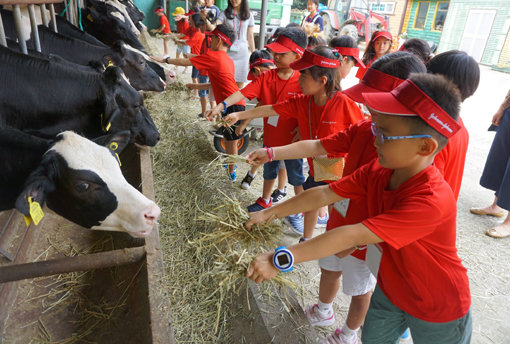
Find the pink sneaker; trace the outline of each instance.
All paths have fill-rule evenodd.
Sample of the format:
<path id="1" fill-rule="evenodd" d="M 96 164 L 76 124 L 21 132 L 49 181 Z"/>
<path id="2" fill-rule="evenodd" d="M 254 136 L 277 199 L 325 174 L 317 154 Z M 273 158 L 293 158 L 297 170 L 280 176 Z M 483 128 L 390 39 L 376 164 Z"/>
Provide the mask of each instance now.
<path id="1" fill-rule="evenodd" d="M 331 311 L 331 315 L 329 316 L 325 316 L 320 313 L 318 309 L 318 304 L 313 304 L 315 305 L 310 306 L 305 309 L 305 314 L 307 317 L 309 321 L 312 326 L 329 326 L 334 324 L 335 320 L 334 311 Z"/>
<path id="2" fill-rule="evenodd" d="M 358 339 L 357 335 L 353 336 L 353 338 L 351 339 L 347 337 L 342 333 L 341 329 L 336 329 L 334 333 L 325 338 L 325 339 L 322 344 L 358 344 Z"/>

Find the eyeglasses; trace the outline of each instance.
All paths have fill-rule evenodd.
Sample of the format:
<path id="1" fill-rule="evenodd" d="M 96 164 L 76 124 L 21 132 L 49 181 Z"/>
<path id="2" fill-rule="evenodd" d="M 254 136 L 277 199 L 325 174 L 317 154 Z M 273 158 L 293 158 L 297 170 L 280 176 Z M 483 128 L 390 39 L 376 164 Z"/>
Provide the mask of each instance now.
<path id="1" fill-rule="evenodd" d="M 375 122 L 371 122 L 371 130 L 374 136 L 380 140 L 380 145 L 384 144 L 385 141 L 396 140 L 404 139 L 421 138 L 432 138 L 432 136 L 425 134 L 416 135 L 400 136 L 387 136 L 383 135 L 379 128 L 377 127 Z"/>

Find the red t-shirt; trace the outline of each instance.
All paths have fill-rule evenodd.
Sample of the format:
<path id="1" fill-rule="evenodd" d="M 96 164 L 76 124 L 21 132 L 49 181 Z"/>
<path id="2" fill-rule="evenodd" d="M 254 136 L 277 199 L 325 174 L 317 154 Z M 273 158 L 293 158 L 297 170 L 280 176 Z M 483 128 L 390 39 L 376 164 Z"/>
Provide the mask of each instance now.
<path id="1" fill-rule="evenodd" d="M 217 103 L 221 102 L 229 96 L 239 90 L 234 77 L 234 64 L 232 60 L 225 51 L 220 50 L 218 51 L 208 50 L 206 54 L 200 55 L 190 58 L 191 63 L 199 70 L 205 71 L 208 73 L 213 93 Z M 245 106 L 245 102 L 244 99 L 236 104 Z"/>
<path id="2" fill-rule="evenodd" d="M 460 117 L 459 117 L 458 122 L 461 128 L 455 135 L 450 138 L 448 143 L 436 156 L 434 160 L 434 164 L 443 175 L 448 184 L 450 185 L 454 193 L 455 198 L 458 199 L 460 191 L 468 145 L 469 139 L 469 134 Z"/>
<path id="3" fill-rule="evenodd" d="M 202 44 L 200 51 L 200 55 L 202 55 L 206 54 L 209 50 L 209 49 L 207 46 L 207 41 L 211 38 L 206 36 L 203 41 Z M 207 70 L 199 70 L 199 75 L 206 76 L 208 76 Z"/>
<path id="4" fill-rule="evenodd" d="M 363 198 L 366 202 L 369 218 L 361 222 L 385 242 L 379 244 L 382 249 L 382 255 L 378 276 L 378 285 L 391 302 L 406 313 L 428 322 L 449 322 L 464 316 L 468 311 L 471 303 L 467 271 L 457 254 L 456 243 L 456 200 L 450 187 L 436 167 L 430 166 L 411 178 L 395 190 L 386 190 L 393 170 L 382 168 L 375 159 L 349 176 L 329 185 L 332 191 L 346 199 Z"/>
<path id="5" fill-rule="evenodd" d="M 362 120 L 352 125 L 347 129 L 328 136 L 321 139 L 321 144 L 328 153 L 332 155 L 337 155 L 341 153 L 347 153 L 343 173 L 344 177 L 351 174 L 360 167 L 378 157 L 374 144 L 374 136 L 371 131 L 371 120 Z M 368 218 L 368 214 L 365 201 L 361 199 L 351 199 L 344 218 L 333 206 L 326 228 L 327 231 L 341 226 L 359 223 Z M 366 252 L 366 245 L 358 250 L 355 250 L 351 255 L 361 260 L 365 260 Z"/>
<path id="6" fill-rule="evenodd" d="M 176 22 L 178 32 L 186 35 L 187 30 L 189 29 L 190 25 L 188 21 L 184 19 L 181 20 Z M 185 36 L 181 39 L 189 39 L 187 38 L 189 37 Z"/>
<path id="7" fill-rule="evenodd" d="M 187 30 L 185 34 L 189 37 L 186 41 L 187 45 L 190 46 L 191 52 L 191 53 L 195 55 L 199 55 L 203 40 L 204 40 L 205 36 L 200 30 L 191 26 L 187 29 Z"/>
<path id="8" fill-rule="evenodd" d="M 163 15 L 159 17 L 160 19 L 160 27 L 164 25 L 165 26 L 162 32 L 162 33 L 166 34 L 171 33 L 170 25 L 168 20 L 166 16 L 164 15 Z"/>
<path id="9" fill-rule="evenodd" d="M 352 124 L 358 122 L 364 118 L 362 113 L 356 103 L 340 92 L 336 92 L 327 102 L 325 106 L 317 106 L 314 101 L 312 95 L 298 95 L 284 102 L 273 105 L 273 109 L 282 117 L 295 118 L 297 119 L 302 140 L 323 138 L 331 134 L 347 128 Z M 313 177 L 313 164 L 312 159 L 308 158 L 310 173 Z"/>
<path id="10" fill-rule="evenodd" d="M 302 93 L 299 83 L 300 71 L 295 71 L 288 80 L 284 80 L 279 77 L 277 69 L 273 69 L 264 72 L 240 91 L 248 99 L 258 98 L 260 105 L 267 105 L 280 103 L 297 95 Z M 274 123 L 273 119 L 268 122 L 268 118 L 264 118 L 264 144 L 269 147 L 282 146 L 292 143 L 293 135 L 291 132 L 297 127 L 297 120 L 294 118 L 286 118 L 282 117 L 277 119 L 276 126 L 270 123 Z"/>

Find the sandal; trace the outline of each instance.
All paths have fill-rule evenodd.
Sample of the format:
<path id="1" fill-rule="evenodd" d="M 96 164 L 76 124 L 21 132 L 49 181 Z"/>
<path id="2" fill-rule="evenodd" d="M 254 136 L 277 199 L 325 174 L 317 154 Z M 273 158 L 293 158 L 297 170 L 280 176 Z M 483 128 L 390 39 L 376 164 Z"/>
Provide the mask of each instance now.
<path id="1" fill-rule="evenodd" d="M 504 212 L 503 211 L 494 213 L 485 211 L 484 208 L 471 208 L 470 211 L 472 214 L 479 215 L 487 215 L 497 217 L 502 217 L 504 216 Z"/>
<path id="2" fill-rule="evenodd" d="M 503 233 L 498 232 L 496 228 L 489 228 L 491 229 L 487 229 L 485 233 L 489 236 L 495 238 L 499 239 L 508 237 L 510 236 L 510 232 L 506 233 L 503 234 Z"/>

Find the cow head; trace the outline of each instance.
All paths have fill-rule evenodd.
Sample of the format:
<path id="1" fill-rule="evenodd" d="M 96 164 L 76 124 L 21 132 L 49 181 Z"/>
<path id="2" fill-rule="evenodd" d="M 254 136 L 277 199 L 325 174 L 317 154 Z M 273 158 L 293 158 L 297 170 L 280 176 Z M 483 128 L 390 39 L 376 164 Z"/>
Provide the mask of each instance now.
<path id="1" fill-rule="evenodd" d="M 124 231 L 135 237 L 142 237 L 149 234 L 160 214 L 160 209 L 154 202 L 148 199 L 126 181 L 122 175 L 116 153 L 122 151 L 128 142 L 130 134 L 126 132 L 122 132 L 97 139 L 97 144 L 72 132 L 67 131 L 60 134 L 56 143 L 45 153 L 39 166 L 29 175 L 22 193 L 16 200 L 16 208 L 25 215 L 29 215 L 28 196 L 42 205 L 46 202 L 49 208 L 67 219 L 84 227 L 102 230 Z"/>
<path id="2" fill-rule="evenodd" d="M 165 83 L 151 67 L 147 63 L 147 61 L 143 54 L 130 47 L 121 41 L 116 41 L 112 48 L 115 53 L 110 58 L 114 64 L 120 66 L 131 84 L 136 90 L 155 91 L 159 92 L 164 91 Z"/>
<path id="3" fill-rule="evenodd" d="M 159 133 L 148 112 L 143 103 L 143 97 L 127 83 L 122 73 L 118 67 L 112 66 L 106 69 L 103 73 L 103 90 L 105 101 L 105 109 L 103 113 L 103 126 L 106 131 L 119 132 L 117 131 L 128 130 L 131 132 L 131 141 L 143 145 L 154 146 L 159 140 Z"/>
<path id="4" fill-rule="evenodd" d="M 155 61 L 148 56 L 145 52 L 127 45 L 124 45 L 125 49 L 131 50 L 138 55 L 142 55 L 145 60 L 146 65 L 156 72 L 157 75 L 162 79 L 163 79 L 167 86 L 171 85 L 176 79 L 176 73 L 167 67 L 160 63 Z"/>

